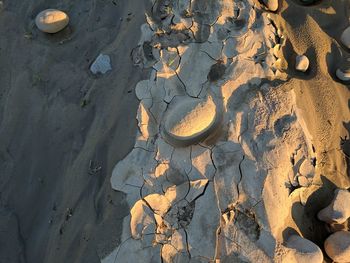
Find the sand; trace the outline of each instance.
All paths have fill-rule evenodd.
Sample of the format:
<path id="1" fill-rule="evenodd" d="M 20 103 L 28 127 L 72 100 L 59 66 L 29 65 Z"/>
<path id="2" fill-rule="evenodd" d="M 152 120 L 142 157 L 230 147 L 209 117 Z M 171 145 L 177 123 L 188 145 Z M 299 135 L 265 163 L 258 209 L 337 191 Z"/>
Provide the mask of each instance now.
<path id="1" fill-rule="evenodd" d="M 295 262 L 314 260 L 331 262 L 324 248 L 324 241 L 334 232 L 347 230 L 347 211 L 342 218 L 342 226 L 319 220 L 316 215 L 324 208 L 333 209 L 331 204 L 337 188 L 345 191 L 350 187 L 349 168 L 350 93 L 348 83 L 337 78 L 336 69 L 346 70 L 350 50 L 341 41 L 343 31 L 349 26 L 350 4 L 345 0 L 334 1 L 326 0 L 305 6 L 298 0 L 272 1 L 245 0 L 175 1 L 116 1 L 40 2 L 1 1 L 0 10 L 0 33 L 7 38 L 0 38 L 0 234 L 0 262 L 271 262 Z M 69 26 L 56 34 L 48 35 L 35 28 L 34 19 L 39 12 L 48 8 L 62 10 L 69 15 Z M 109 57 L 108 70 L 89 71 L 101 57 L 101 53 Z M 296 58 L 303 55 L 309 59 L 306 72 L 296 70 Z"/>
<path id="2" fill-rule="evenodd" d="M 1 81 L 0 104 L 0 223 L 5 232 L 0 231 L 0 262 L 61 262 L 98 262 L 120 243 L 123 218 L 129 211 L 123 194 L 112 190 L 109 182 L 114 165 L 133 148 L 137 123 L 135 119 L 138 103 L 134 91 L 136 83 L 147 76 L 147 72 L 135 68 L 129 55 L 139 39 L 140 25 L 145 22 L 144 11 L 147 5 L 139 1 L 74 1 L 34 1 L 1 1 L 0 22 L 0 77 Z M 64 11 L 70 16 L 70 24 L 66 29 L 54 35 L 45 35 L 34 27 L 34 19 L 39 12 L 48 8 L 56 8 Z M 113 69 L 104 76 L 94 77 L 88 68 L 100 53 L 110 55 Z"/>

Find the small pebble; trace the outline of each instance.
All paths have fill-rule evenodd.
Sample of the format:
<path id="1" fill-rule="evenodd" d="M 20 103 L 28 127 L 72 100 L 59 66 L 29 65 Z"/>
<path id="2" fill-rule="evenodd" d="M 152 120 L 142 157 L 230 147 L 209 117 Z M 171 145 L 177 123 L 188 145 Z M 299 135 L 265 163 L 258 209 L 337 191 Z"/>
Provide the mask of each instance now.
<path id="1" fill-rule="evenodd" d="M 308 70 L 309 66 L 309 59 L 304 55 L 298 55 L 296 58 L 296 70 L 303 72 L 306 72 Z"/>
<path id="2" fill-rule="evenodd" d="M 326 240 L 324 244 L 324 247 L 327 254 L 333 261 L 340 263 L 346 263 L 350 262 L 350 232 L 344 231 L 339 231 L 329 236 Z"/>
<path id="3" fill-rule="evenodd" d="M 104 74 L 109 71 L 112 70 L 110 57 L 108 55 L 100 54 L 95 60 L 90 67 L 90 69 L 93 74 L 100 74 L 98 73 Z"/>
<path id="4" fill-rule="evenodd" d="M 336 73 L 337 78 L 343 81 L 350 81 L 350 70 L 346 71 L 340 70 L 342 69 L 338 69 L 337 68 Z"/>
<path id="5" fill-rule="evenodd" d="M 39 30 L 46 33 L 56 33 L 60 31 L 65 28 L 68 24 L 69 22 L 69 18 L 67 14 L 59 10 L 53 9 L 46 9 L 38 14 L 35 19 L 35 23 Z"/>
<path id="6" fill-rule="evenodd" d="M 334 198 L 330 204 L 319 212 L 317 216 L 319 220 L 323 221 L 330 224 L 333 223 L 341 224 L 347 221 L 350 217 L 350 193 L 348 190 L 342 189 L 336 189 L 335 192 Z"/>
<path id="7" fill-rule="evenodd" d="M 340 39 L 343 45 L 350 49 L 350 26 L 344 30 L 342 34 Z"/>

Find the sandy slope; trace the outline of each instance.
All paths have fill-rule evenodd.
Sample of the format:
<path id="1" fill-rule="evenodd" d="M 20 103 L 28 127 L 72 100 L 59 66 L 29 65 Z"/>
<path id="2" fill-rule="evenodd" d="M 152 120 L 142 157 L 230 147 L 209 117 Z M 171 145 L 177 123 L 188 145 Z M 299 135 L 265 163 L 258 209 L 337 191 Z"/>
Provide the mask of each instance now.
<path id="1" fill-rule="evenodd" d="M 99 258 L 119 243 L 122 217 L 128 212 L 122 194 L 110 189 L 109 179 L 114 164 L 128 153 L 134 142 L 136 123 L 134 119 L 138 105 L 133 88 L 140 79 L 144 78 L 142 70 L 135 70 L 129 56 L 131 50 L 137 43 L 140 33 L 140 26 L 144 21 L 144 4 L 140 1 L 46 1 L 1 1 L 0 20 L 0 205 L 0 262 L 99 262 Z M 53 36 L 44 35 L 34 27 L 33 19 L 40 10 L 51 7 L 62 9 L 68 13 L 71 19 L 70 27 Z M 88 67 L 101 51 L 111 55 L 113 70 L 101 78 L 92 77 Z M 90 101 L 85 107 L 80 106 L 83 100 Z M 102 169 L 96 172 L 90 171 L 97 167 Z M 90 170 L 90 159 L 93 163 Z"/>

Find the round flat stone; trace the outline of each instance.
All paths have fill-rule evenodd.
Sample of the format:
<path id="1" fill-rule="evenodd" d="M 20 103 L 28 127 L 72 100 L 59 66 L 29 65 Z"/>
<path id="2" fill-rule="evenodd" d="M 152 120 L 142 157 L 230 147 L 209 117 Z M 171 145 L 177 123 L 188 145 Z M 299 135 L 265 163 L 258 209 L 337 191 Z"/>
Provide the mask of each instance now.
<path id="1" fill-rule="evenodd" d="M 69 18 L 67 14 L 59 10 L 53 9 L 46 9 L 38 14 L 35 19 L 35 23 L 39 30 L 46 33 L 56 33 L 60 31 L 65 28 L 68 24 L 69 22 Z"/>
<path id="2" fill-rule="evenodd" d="M 345 263 L 350 261 L 350 232 L 344 231 L 339 231 L 329 236 L 326 240 L 324 244 L 325 250 L 328 256 L 334 261 L 340 263 Z"/>
<path id="3" fill-rule="evenodd" d="M 296 57 L 296 70 L 303 72 L 306 72 L 309 67 L 309 59 L 304 55 L 300 55 Z"/>

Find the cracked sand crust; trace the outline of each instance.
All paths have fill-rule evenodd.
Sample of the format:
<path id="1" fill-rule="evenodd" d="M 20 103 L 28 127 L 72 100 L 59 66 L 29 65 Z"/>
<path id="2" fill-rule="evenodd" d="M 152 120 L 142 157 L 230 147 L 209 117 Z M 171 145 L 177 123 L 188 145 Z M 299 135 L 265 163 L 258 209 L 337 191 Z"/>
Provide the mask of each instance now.
<path id="1" fill-rule="evenodd" d="M 142 28 L 142 34 L 139 46 L 134 49 L 133 58 L 138 66 L 152 68 L 150 79 L 139 82 L 136 88 L 136 94 L 140 102 L 137 118 L 139 129 L 135 147 L 126 158 L 116 165 L 111 180 L 113 189 L 126 193 L 127 201 L 131 208 L 130 217 L 125 218 L 123 226 L 123 242 L 101 262 L 126 262 L 130 253 L 137 254 L 140 262 L 223 262 L 278 262 L 289 250 L 281 244 L 283 231 L 291 220 L 291 207 L 296 200 L 302 201 L 305 188 L 313 183 L 315 168 L 313 161 L 314 155 L 306 127 L 295 104 L 292 91 L 283 91 L 270 86 L 270 81 L 283 81 L 287 77 L 283 71 L 283 59 L 281 49 L 284 45 L 284 37 L 268 15 L 257 8 L 254 1 L 211 0 L 202 5 L 200 1 L 189 0 L 167 1 L 155 1 L 146 23 Z M 149 47 L 146 55 L 144 46 L 147 41 Z M 277 214 L 280 220 L 274 220 Z"/>

